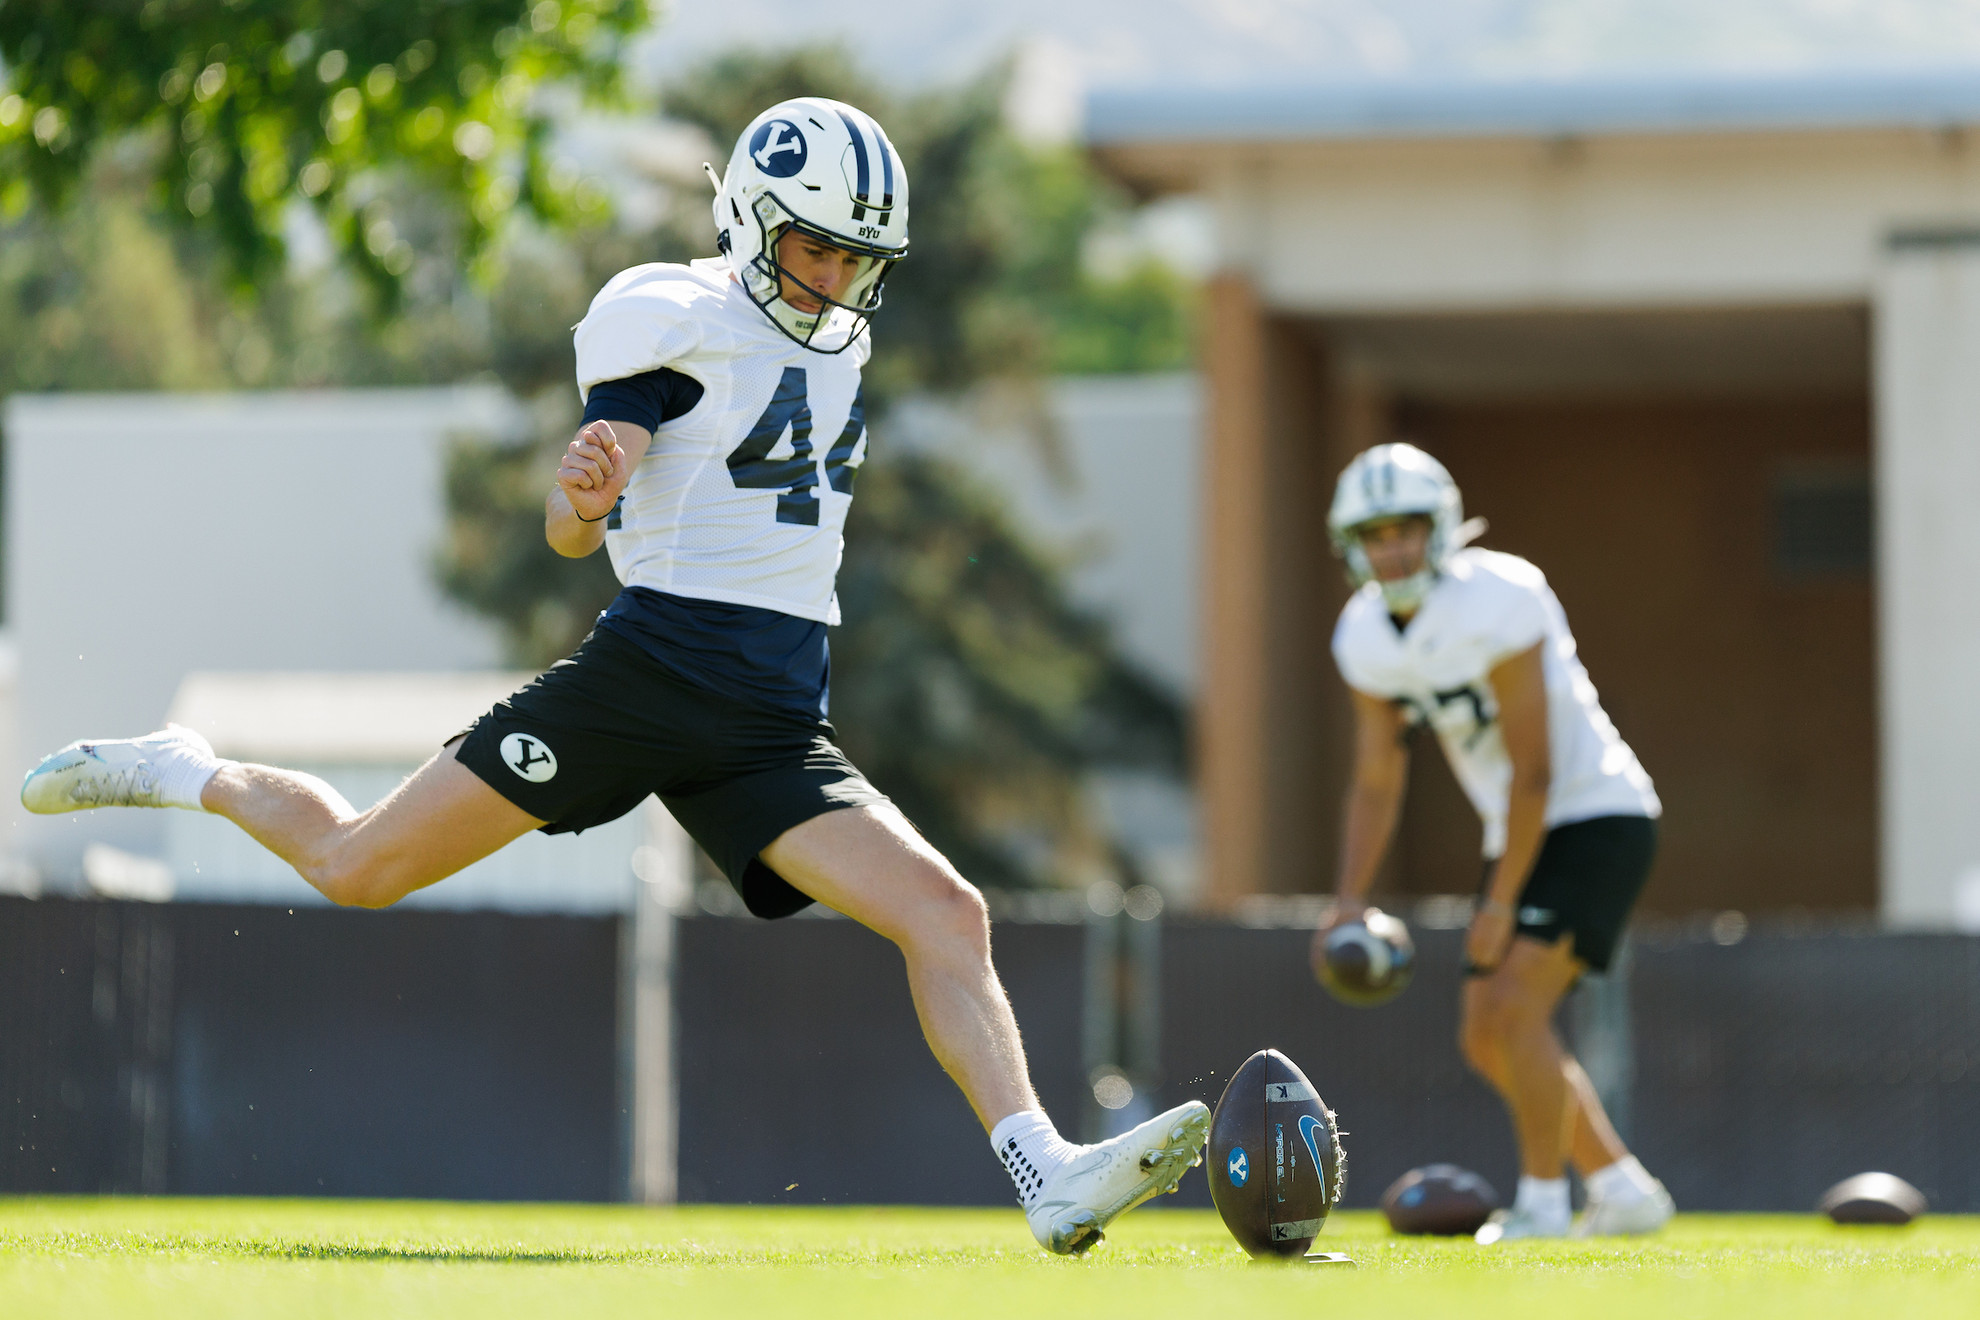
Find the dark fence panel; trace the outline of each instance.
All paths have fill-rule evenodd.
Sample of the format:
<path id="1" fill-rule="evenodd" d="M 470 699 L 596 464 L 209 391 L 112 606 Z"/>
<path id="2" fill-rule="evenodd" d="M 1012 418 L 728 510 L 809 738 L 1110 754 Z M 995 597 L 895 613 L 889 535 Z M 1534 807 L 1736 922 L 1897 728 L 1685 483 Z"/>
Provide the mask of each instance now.
<path id="1" fill-rule="evenodd" d="M 0 952 L 8 967 L 3 1056 L 12 1140 L 1 1173 L 9 1190 L 436 1196 L 490 1199 L 611 1199 L 623 1191 L 616 1037 L 618 923 L 610 920 L 408 911 L 381 913 L 195 904 L 160 905 L 0 900 Z"/>
<path id="2" fill-rule="evenodd" d="M 1851 935 L 1758 934 L 1724 946 L 1705 936 L 1638 941 L 1626 990 L 1633 1048 L 1628 1138 L 1650 1169 L 1666 1182 L 1681 1207 L 1696 1210 L 1808 1210 L 1828 1186 L 1852 1173 L 1885 1169 L 1916 1183 L 1939 1211 L 1980 1212 L 1980 1000 L 1980 938 L 1875 934 Z M 1390 1180 L 1409 1167 L 1445 1159 L 1477 1169 L 1508 1195 L 1518 1172 L 1510 1124 L 1498 1099 L 1464 1069 L 1456 1044 L 1459 933 L 1418 930 L 1419 972 L 1404 996 L 1374 1011 L 1344 1008 L 1317 990 L 1306 967 L 1307 932 L 1173 923 L 1165 933 L 1162 1106 L 1194 1094 L 1213 1100 L 1229 1072 L 1254 1049 L 1276 1045 L 1301 1065 L 1350 1131 L 1348 1206 L 1371 1206 Z M 1178 1200 L 1207 1205 L 1207 1187 L 1192 1179 Z"/>
<path id="3" fill-rule="evenodd" d="M 415 911 L 378 913 L 0 899 L 0 1189 L 611 1199 L 623 1193 L 616 921 Z M 1640 940 L 1628 986 L 1634 1040 L 1631 1141 L 1686 1209 L 1801 1209 L 1842 1175 L 1882 1167 L 1918 1183 L 1941 1211 L 1980 1211 L 1980 942 L 1966 937 L 1757 934 L 1725 947 L 1706 938 Z M 678 926 L 677 994 L 682 1196 L 697 1200 L 1007 1204 L 1011 1194 L 973 1115 L 923 1044 L 897 950 L 849 921 L 688 917 Z M 1516 1172 L 1510 1126 L 1498 1101 L 1464 1069 L 1456 1048 L 1458 933 L 1420 929 L 1417 983 L 1379 1010 L 1345 1009 L 1315 987 L 1306 966 L 1307 932 L 1176 920 L 1161 931 L 1159 1055 L 1152 1104 L 1217 1097 L 1227 1076 L 1254 1049 L 1276 1045 L 1304 1068 L 1348 1128 L 1349 1205 L 1368 1206 L 1404 1168 L 1441 1159 L 1472 1166 L 1508 1192 Z M 1081 1026 L 1088 934 L 1080 924 L 998 922 L 995 947 L 1046 1107 L 1072 1133 L 1089 1106 Z M 1207 1183 L 1192 1177 L 1172 1204 L 1207 1204 Z"/>
<path id="4" fill-rule="evenodd" d="M 171 927 L 162 910 L 143 905 L 60 903 L 0 897 L 0 1188 L 26 1192 L 163 1191 L 169 1131 L 165 1097 L 170 1046 Z"/>
<path id="5" fill-rule="evenodd" d="M 1006 1204 L 1012 1199 L 1009 1183 L 966 1101 L 929 1052 L 919 1029 L 901 956 L 892 944 L 851 921 L 803 919 L 771 923 L 746 918 L 694 917 L 679 923 L 676 979 L 680 1100 L 680 1194 L 684 1200 L 727 1202 Z M 1074 925 L 997 923 L 993 936 L 997 962 L 1025 1038 L 1034 1081 L 1050 1113 L 1077 1115 L 1083 1100 L 1080 1033 L 1082 928 Z"/>
<path id="6" fill-rule="evenodd" d="M 1726 948 L 1707 940 L 1639 943 L 1631 988 L 1636 1056 L 1635 1145 L 1684 1208 L 1807 1210 L 1835 1180 L 1870 1169 L 1893 1172 L 1921 1187 L 1936 1210 L 1980 1210 L 1980 938 L 1868 934 L 1752 937 Z"/>

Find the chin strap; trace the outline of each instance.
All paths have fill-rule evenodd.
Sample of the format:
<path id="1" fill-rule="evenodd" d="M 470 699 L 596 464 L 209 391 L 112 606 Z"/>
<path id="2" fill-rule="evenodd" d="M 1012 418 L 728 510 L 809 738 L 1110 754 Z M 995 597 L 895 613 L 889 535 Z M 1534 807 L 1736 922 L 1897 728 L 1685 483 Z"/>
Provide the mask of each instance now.
<path id="1" fill-rule="evenodd" d="M 1387 606 L 1391 613 L 1413 611 L 1418 608 L 1436 580 L 1437 574 L 1432 570 L 1426 568 L 1413 575 L 1394 581 L 1378 581 Z"/>

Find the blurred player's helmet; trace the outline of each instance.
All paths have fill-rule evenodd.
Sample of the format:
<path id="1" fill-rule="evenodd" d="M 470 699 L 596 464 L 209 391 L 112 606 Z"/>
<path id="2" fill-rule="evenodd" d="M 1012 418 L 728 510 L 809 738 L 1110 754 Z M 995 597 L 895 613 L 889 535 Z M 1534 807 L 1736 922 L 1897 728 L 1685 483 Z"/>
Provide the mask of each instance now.
<path id="1" fill-rule="evenodd" d="M 750 299 L 789 337 L 815 352 L 840 353 L 856 341 L 879 306 L 884 275 L 907 250 L 908 185 L 901 159 L 876 121 L 851 105 L 823 98 L 804 97 L 783 101 L 758 115 L 739 137 L 713 203 L 718 245 Z M 791 227 L 856 254 L 862 260 L 858 271 L 836 300 L 803 287 L 824 306 L 818 314 L 804 312 L 782 299 L 780 277 L 791 278 L 777 263 L 776 242 Z"/>
<path id="2" fill-rule="evenodd" d="M 1432 520 L 1424 568 L 1407 578 L 1379 583 L 1390 611 L 1412 611 L 1419 605 L 1452 554 L 1484 529 L 1482 522 L 1464 522 L 1460 492 L 1445 468 L 1427 453 L 1408 443 L 1387 443 L 1370 448 L 1355 457 L 1339 478 L 1328 521 L 1335 552 L 1345 560 L 1351 580 L 1357 587 L 1377 578 L 1359 540 L 1359 530 L 1371 521 L 1419 514 Z"/>

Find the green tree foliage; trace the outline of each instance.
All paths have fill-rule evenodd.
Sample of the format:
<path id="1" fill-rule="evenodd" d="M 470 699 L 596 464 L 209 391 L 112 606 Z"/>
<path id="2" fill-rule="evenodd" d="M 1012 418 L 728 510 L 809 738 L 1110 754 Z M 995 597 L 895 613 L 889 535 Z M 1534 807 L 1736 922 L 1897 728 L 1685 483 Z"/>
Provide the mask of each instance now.
<path id="1" fill-rule="evenodd" d="M 390 303 L 415 256 L 382 171 L 405 173 L 449 215 L 462 254 L 474 254 L 512 207 L 563 218 L 603 202 L 580 187 L 558 187 L 543 159 L 548 123 L 533 93 L 546 82 L 567 81 L 596 96 L 617 89 L 619 43 L 649 18 L 643 0 L 133 0 L 0 0 L 0 202 L 17 215 L 31 201 L 53 208 L 70 198 L 97 152 L 139 132 L 154 145 L 153 178 L 170 211 L 216 235 L 229 272 L 246 288 L 280 272 L 283 210 L 295 197 L 307 198 L 325 219 L 344 256 Z"/>
<path id="2" fill-rule="evenodd" d="M 1074 880 L 1121 862 L 1088 811 L 1080 780 L 1099 766 L 1183 773 L 1184 715 L 1175 700 L 1122 661 L 1103 625 L 1067 604 L 1058 566 L 1038 554 L 1010 526 L 997 503 L 939 463 L 913 456 L 871 464 L 859 481 L 839 584 L 844 623 L 833 635 L 833 716 L 848 754 L 964 872 L 982 883 L 1005 886 Z"/>

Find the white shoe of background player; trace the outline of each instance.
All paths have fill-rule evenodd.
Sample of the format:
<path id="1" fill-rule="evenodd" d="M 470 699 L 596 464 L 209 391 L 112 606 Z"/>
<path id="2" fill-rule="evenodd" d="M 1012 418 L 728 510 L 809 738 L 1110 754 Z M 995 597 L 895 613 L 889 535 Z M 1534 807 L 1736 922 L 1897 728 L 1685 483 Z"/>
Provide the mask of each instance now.
<path id="1" fill-rule="evenodd" d="M 1656 1182 L 1651 1192 L 1590 1201 L 1574 1231 L 1576 1237 L 1635 1235 L 1656 1231 L 1665 1225 L 1675 1214 L 1674 1202 L 1661 1182 Z"/>
<path id="2" fill-rule="evenodd" d="M 1187 1169 L 1198 1163 L 1211 1126 L 1211 1110 L 1200 1101 L 1191 1101 L 1145 1122 L 1119 1136 L 1094 1145 L 1049 1176 L 1026 1217 L 1038 1243 L 1056 1254 L 1080 1254 L 1100 1242 L 1110 1222 L 1158 1193 L 1173 1191 Z"/>
<path id="3" fill-rule="evenodd" d="M 189 805 L 197 810 L 197 789 L 190 804 L 180 801 L 186 794 L 174 780 L 187 779 L 186 768 L 214 764 L 212 748 L 198 732 L 170 724 L 166 729 L 140 738 L 75 742 L 48 756 L 25 777 L 20 802 L 32 813 L 49 814 L 107 806 L 156 807 Z M 192 774 L 201 786 L 211 770 L 205 775 Z"/>
<path id="4" fill-rule="evenodd" d="M 1515 1208 L 1516 1209 L 1495 1211 L 1486 1224 L 1476 1231 L 1475 1240 L 1478 1244 L 1489 1245 L 1504 1241 L 1543 1238 L 1559 1238 L 1567 1236 L 1570 1226 L 1568 1218 L 1564 1215 L 1556 1222 L 1553 1217 Z"/>

